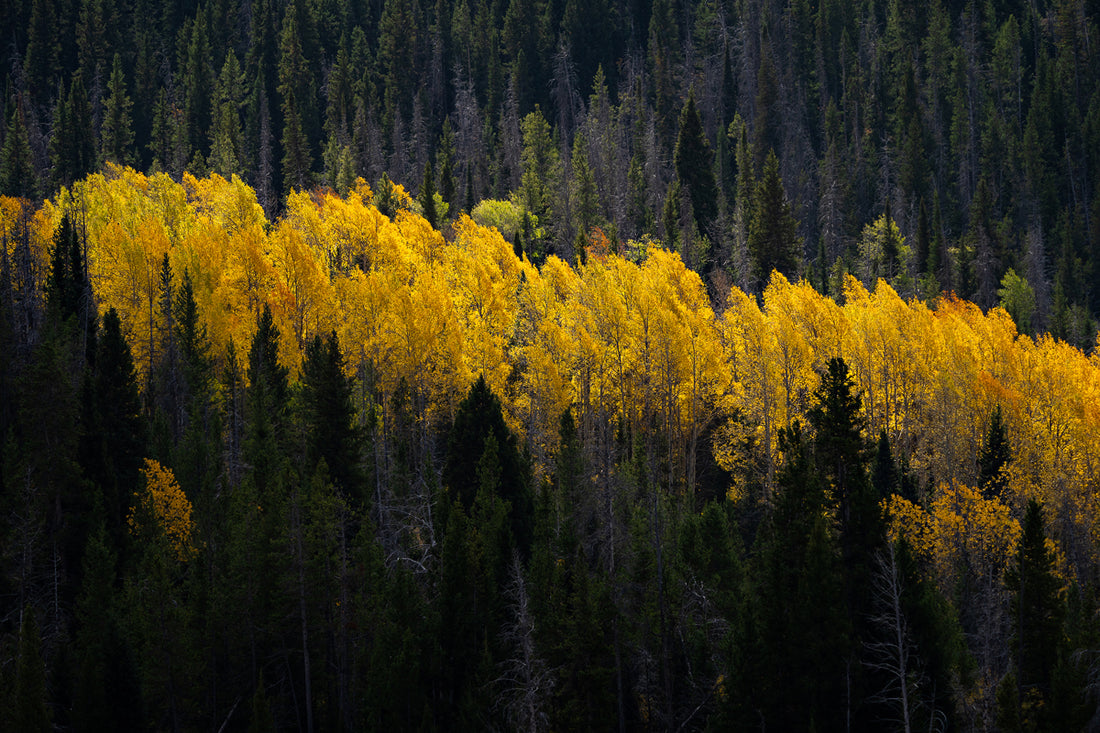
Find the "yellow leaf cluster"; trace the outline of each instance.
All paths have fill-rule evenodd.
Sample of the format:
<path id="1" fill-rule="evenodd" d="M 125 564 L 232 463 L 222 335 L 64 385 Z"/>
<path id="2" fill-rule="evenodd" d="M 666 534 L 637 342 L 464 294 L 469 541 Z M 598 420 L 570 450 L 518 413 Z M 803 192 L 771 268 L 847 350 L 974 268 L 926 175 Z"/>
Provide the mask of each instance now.
<path id="1" fill-rule="evenodd" d="M 895 494 L 883 502 L 888 536 L 892 542 L 903 536 L 917 555 L 926 561 L 945 591 L 952 589 L 961 567 L 970 567 L 979 578 L 987 578 L 998 582 L 1017 545 L 1021 532 L 1020 524 L 1012 515 L 1010 508 L 997 499 L 984 499 L 977 490 L 962 484 L 951 486 L 943 484 L 938 489 L 929 507 L 924 509 Z"/>
<path id="2" fill-rule="evenodd" d="M 191 504 L 177 482 L 172 471 L 152 459 L 145 459 L 142 471 L 145 482 L 144 493 L 135 492 L 135 505 L 127 519 L 131 533 L 139 537 L 145 535 L 164 536 L 176 559 L 182 562 L 193 556 L 196 550 L 193 540 L 194 525 Z"/>

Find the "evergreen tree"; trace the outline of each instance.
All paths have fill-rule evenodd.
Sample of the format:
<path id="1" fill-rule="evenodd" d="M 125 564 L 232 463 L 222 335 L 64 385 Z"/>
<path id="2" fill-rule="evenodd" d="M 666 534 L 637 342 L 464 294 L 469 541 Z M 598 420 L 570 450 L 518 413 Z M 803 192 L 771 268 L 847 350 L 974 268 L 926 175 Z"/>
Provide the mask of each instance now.
<path id="1" fill-rule="evenodd" d="M 89 288 L 84 263 L 82 242 L 70 215 L 66 211 L 54 234 L 49 277 L 47 284 L 47 297 L 50 304 L 57 309 L 57 313 L 61 321 L 83 314 Z"/>
<path id="2" fill-rule="evenodd" d="M 1047 545 L 1043 507 L 1032 498 L 1028 503 L 1014 565 L 1005 573 L 1005 586 L 1013 594 L 1011 604 L 1012 611 L 1014 676 L 1006 680 L 1009 689 L 999 694 L 1002 704 L 998 721 L 1015 720 L 1023 730 L 1045 730 L 1047 726 L 1047 705 L 1051 699 L 1053 673 L 1058 656 L 1065 608 L 1062 596 L 1062 583 L 1055 573 L 1055 557 Z"/>
<path id="3" fill-rule="evenodd" d="M 212 102 L 214 98 L 216 70 L 207 17 L 207 13 L 200 11 L 195 14 L 193 21 L 186 25 L 181 35 L 181 44 L 186 38 L 186 46 L 181 49 L 181 60 L 180 67 L 184 107 L 183 122 L 186 154 L 184 159 L 191 159 L 191 155 L 206 155 L 209 151 L 207 134 L 212 122 Z"/>
<path id="4" fill-rule="evenodd" d="M 296 11 L 296 5 L 292 3 L 285 16 L 279 44 L 278 91 L 282 101 L 281 108 L 283 119 L 283 182 L 286 189 L 308 189 L 312 183 L 312 144 L 309 134 L 309 119 L 312 108 L 312 93 L 309 76 L 309 63 L 305 54 Z"/>
<path id="5" fill-rule="evenodd" d="M 491 434 L 495 442 L 499 472 L 499 497 L 510 504 L 510 525 L 517 547 L 525 554 L 529 552 L 532 537 L 533 501 L 526 473 L 525 462 L 516 444 L 516 439 L 504 422 L 500 399 L 490 390 L 482 374 L 472 386 L 466 397 L 459 406 L 451 429 L 443 475 L 443 482 L 451 500 L 458 501 L 464 507 L 472 507 L 480 484 L 477 468 L 485 451 L 486 442 Z"/>
<path id="6" fill-rule="evenodd" d="M 557 148 L 552 139 L 550 127 L 540 109 L 536 109 L 521 120 L 521 127 L 523 143 L 522 154 L 523 171 L 520 192 L 520 197 L 525 209 L 535 216 L 543 228 L 553 229 L 555 222 L 555 192 L 559 189 L 561 163 Z M 526 240 L 528 252 L 535 262 L 540 262 L 545 253 L 542 243 Z"/>
<path id="7" fill-rule="evenodd" d="M 891 446 L 886 430 L 882 429 L 880 434 L 876 449 L 871 478 L 871 483 L 879 497 L 886 498 L 897 491 L 899 483 L 898 470 L 893 458 Z"/>
<path id="8" fill-rule="evenodd" d="M 456 188 L 454 174 L 454 157 L 455 153 L 454 138 L 449 116 L 444 119 L 437 154 L 437 166 L 440 172 L 440 178 L 439 191 L 442 199 L 453 212 L 455 204 Z"/>
<path id="9" fill-rule="evenodd" d="M 572 158 L 572 176 L 570 194 L 575 226 L 578 236 L 583 236 L 586 240 L 592 227 L 596 226 L 599 215 L 599 197 L 593 173 L 588 161 L 587 142 L 582 132 L 578 132 L 574 139 Z"/>
<path id="10" fill-rule="evenodd" d="M 434 175 L 430 158 L 425 164 L 424 174 L 422 180 L 418 198 L 425 220 L 435 229 L 439 228 L 439 220 L 435 202 L 436 191 L 435 190 Z"/>
<path id="11" fill-rule="evenodd" d="M 674 153 L 674 169 L 682 188 L 690 193 L 696 226 L 701 233 L 706 233 L 717 215 L 717 186 L 712 164 L 713 155 L 703 129 L 702 122 L 695 104 L 694 91 L 690 91 L 687 101 L 680 114 L 678 135 Z"/>
<path id="12" fill-rule="evenodd" d="M 280 334 L 273 320 L 269 306 L 265 304 L 248 354 L 248 389 L 246 395 L 246 424 L 243 456 L 246 464 L 251 467 L 251 478 L 262 501 L 274 487 L 282 461 L 281 454 L 286 445 L 286 413 L 288 402 L 288 369 L 279 362 Z"/>
<path id="13" fill-rule="evenodd" d="M 355 412 L 352 400 L 352 385 L 344 370 L 344 362 L 334 330 L 324 341 L 318 334 L 307 346 L 302 369 L 302 383 L 307 446 L 306 455 L 311 470 L 323 459 L 335 484 L 350 498 L 360 501 L 365 500 L 360 453 L 362 439 L 355 423 Z"/>
<path id="14" fill-rule="evenodd" d="M 1002 418 L 1001 406 L 997 404 L 991 417 L 986 439 L 979 456 L 979 486 L 986 498 L 1003 499 L 1008 480 L 1005 470 L 1012 459 L 1011 448 L 1008 442 Z"/>
<path id="15" fill-rule="evenodd" d="M 56 16 L 56 0 L 33 0 L 27 34 L 26 52 L 23 68 L 31 95 L 41 102 L 46 100 L 62 71 L 61 64 L 62 49 L 59 34 L 61 27 Z"/>
<path id="16" fill-rule="evenodd" d="M 244 105 L 244 76 L 235 53 L 231 49 L 227 55 L 217 81 L 214 101 L 213 122 L 210 132 L 210 148 L 209 165 L 211 170 L 220 174 L 227 179 L 236 174 L 242 174 L 244 170 L 245 154 L 243 134 L 241 123 L 241 112 Z"/>
<path id="17" fill-rule="evenodd" d="M 16 97 L 10 116 L 0 155 L 0 195 L 19 197 L 34 199 L 38 194 L 38 178 L 33 159 L 26 127 L 23 97 Z"/>
<path id="18" fill-rule="evenodd" d="M 97 483 L 102 492 L 107 530 L 113 546 L 119 548 L 125 533 L 125 519 L 129 512 L 132 495 L 131 487 L 137 484 L 142 460 L 145 455 L 145 425 L 141 418 L 141 407 L 133 361 L 128 343 L 123 336 L 118 312 L 112 307 L 104 316 L 95 363 L 94 389 L 96 412 L 94 430 L 101 456 L 96 462 L 99 470 L 89 476 Z"/>
<path id="19" fill-rule="evenodd" d="M 55 187 L 68 186 L 95 170 L 97 164 L 91 107 L 81 74 L 76 72 L 72 78 L 67 95 L 59 92 L 50 144 L 50 156 L 53 169 L 53 182 Z"/>
<path id="20" fill-rule="evenodd" d="M 770 513 L 757 536 L 753 570 L 755 596 L 754 633 L 749 633 L 745 677 L 749 689 L 744 692 L 749 701 L 744 725 L 757 725 L 762 718 L 769 729 L 794 730 L 841 730 L 847 696 L 845 670 L 850 648 L 849 615 L 846 611 L 840 548 L 828 515 L 829 498 L 811 463 L 797 422 L 779 438 L 786 461 L 780 471 Z"/>
<path id="21" fill-rule="evenodd" d="M 762 175 L 754 191 L 752 213 L 748 230 L 748 248 L 754 262 L 755 279 L 761 289 L 766 283 L 773 269 L 791 278 L 797 275 L 800 267 L 802 238 L 797 234 L 798 225 L 779 175 L 778 161 L 773 151 L 769 153 L 765 161 Z"/>
<path id="22" fill-rule="evenodd" d="M 815 404 L 807 415 L 814 430 L 813 453 L 816 466 L 827 489 L 831 505 L 835 507 L 844 577 L 848 624 L 856 644 L 853 651 L 858 658 L 860 646 L 867 643 L 873 634 L 869 621 L 873 605 L 873 575 L 876 555 L 882 548 L 884 537 L 879 497 L 867 474 L 868 452 L 864 436 L 865 422 L 860 412 L 861 401 L 843 358 L 832 358 L 827 364 L 827 370 L 815 395 Z M 858 666 L 848 677 L 849 694 L 854 699 L 872 695 L 872 682 Z"/>
<path id="23" fill-rule="evenodd" d="M 126 87 L 120 54 L 115 53 L 111 75 L 108 84 L 108 92 L 101 129 L 101 159 L 106 162 L 111 162 L 122 165 L 133 164 L 133 151 L 134 135 L 132 127 L 132 103 Z"/>
<path id="24" fill-rule="evenodd" d="M 140 697 L 136 674 L 129 651 L 118 628 L 116 604 L 116 561 L 107 533 L 102 524 L 90 534 L 84 557 L 84 583 L 77 604 L 77 620 L 79 624 L 75 640 L 77 668 L 73 694 L 73 729 L 80 732 L 87 731 L 135 730 L 141 727 L 141 708 L 135 703 Z"/>

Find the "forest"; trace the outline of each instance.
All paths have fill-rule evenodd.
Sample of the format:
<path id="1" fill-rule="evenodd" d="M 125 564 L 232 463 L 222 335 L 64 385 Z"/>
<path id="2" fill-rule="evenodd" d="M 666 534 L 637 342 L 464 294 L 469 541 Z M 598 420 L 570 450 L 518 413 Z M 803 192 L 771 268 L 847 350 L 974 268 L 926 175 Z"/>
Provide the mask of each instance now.
<path id="1" fill-rule="evenodd" d="M 150 175 L 110 165 L 42 203 L 0 197 L 0 402 L 4 429 L 0 656 L 12 730 L 83 729 L 604 729 L 739 728 L 1075 730 L 1094 723 L 1100 547 L 1100 359 L 1048 335 L 1029 338 L 1003 308 L 982 309 L 952 296 L 904 300 L 884 278 L 871 291 L 850 275 L 837 299 L 774 271 L 760 299 L 733 286 L 716 301 L 678 254 L 647 238 L 618 246 L 594 234 L 575 266 L 550 254 L 538 268 L 498 231 L 464 215 L 439 232 L 398 184 L 375 192 L 360 178 L 345 198 L 330 190 L 291 193 L 279 220 L 268 221 L 254 191 L 238 178 Z"/>
<path id="2" fill-rule="evenodd" d="M 46 730 L 1091 730 L 1100 728 L 1100 182 L 1100 82 L 1095 3 L 706 0 L 388 0 L 7 0 L 0 161 L 0 699 L 0 733 Z"/>

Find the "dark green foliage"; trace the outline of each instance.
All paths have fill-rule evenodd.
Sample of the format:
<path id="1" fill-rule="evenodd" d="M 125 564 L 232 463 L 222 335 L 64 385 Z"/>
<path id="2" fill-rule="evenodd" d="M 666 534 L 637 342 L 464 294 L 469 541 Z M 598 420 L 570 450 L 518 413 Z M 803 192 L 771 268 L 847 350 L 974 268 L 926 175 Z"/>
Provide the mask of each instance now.
<path id="1" fill-rule="evenodd" d="M 1058 658 L 1065 608 L 1062 594 L 1063 583 L 1055 574 L 1055 563 L 1053 554 L 1047 543 L 1043 507 L 1032 499 L 1028 503 L 1014 565 L 1005 574 L 1005 586 L 1013 595 L 1010 615 L 1013 631 L 1013 655 L 1015 682 L 1015 700 L 1019 708 L 1014 714 L 1019 716 L 1022 725 L 1030 727 L 1037 724 L 1045 727 L 1043 701 L 1049 701 L 1052 693 L 1053 675 Z"/>
<path id="2" fill-rule="evenodd" d="M 270 311 L 260 315 L 248 354 L 212 354 L 189 273 L 163 266 L 148 382 L 139 386 L 118 313 L 98 314 L 84 258 L 85 213 L 74 195 L 43 263 L 32 256 L 30 207 L 10 221 L 0 274 L 0 653 L 0 698 L 14 713 L 17 699 L 33 701 L 25 721 L 0 715 L 0 730 L 27 729 L 45 719 L 71 730 L 194 729 L 335 729 L 882 729 L 897 722 L 870 665 L 880 637 L 874 593 L 884 547 L 878 501 L 896 492 L 919 504 L 927 459 L 906 430 L 890 424 L 872 447 L 851 377 L 831 362 L 815 396 L 806 434 L 789 427 L 775 483 L 751 480 L 735 510 L 719 498 L 728 485 L 716 479 L 691 500 L 667 490 L 660 437 L 634 435 L 579 402 L 563 413 L 555 464 L 553 436 L 510 434 L 483 380 L 445 427 L 425 418 L 419 396 L 367 362 L 344 362 L 334 335 L 310 341 L 293 386 Z M 519 201 L 525 211 L 512 246 L 537 264 L 553 253 L 583 263 L 593 225 L 616 243 L 658 233 L 721 296 L 730 280 L 759 294 L 773 269 L 830 288 L 859 266 L 853 243 L 885 211 L 905 241 L 885 241 L 882 265 L 903 298 L 934 300 L 942 287 L 990 306 L 1009 267 L 1035 288 L 1035 327 L 1092 349 L 1100 300 L 1100 86 L 1094 49 L 1096 3 L 913 4 L 794 0 L 788 4 L 548 2 L 363 2 L 15 0 L 3 17 L 12 55 L 0 141 L 0 194 L 32 197 L 70 186 L 109 161 L 162 171 L 241 175 L 274 221 L 284 192 L 325 183 L 344 195 L 361 173 L 385 216 L 398 215 L 395 185 L 414 191 L 428 220 L 447 235 L 434 189 L 454 216 L 486 195 Z M 980 624 L 1003 587 L 966 588 L 947 601 L 924 558 L 900 543 L 894 553 L 911 656 L 912 728 L 1083 729 L 1094 716 L 1088 650 L 1100 648 L 1088 537 L 1066 532 L 1065 513 L 1050 522 L 1075 584 L 1063 596 L 1031 507 L 1009 580 L 1011 633 Z M 126 521 L 147 455 L 171 469 L 192 504 L 199 553 L 186 562 L 132 540 Z M 986 497 L 1011 503 L 1004 470 L 1014 458 L 999 409 L 970 468 Z M 42 681 L 18 688 L 23 600 L 38 612 Z M 1001 675 L 999 721 L 971 716 L 991 695 L 976 685 L 966 643 Z M 520 658 L 545 682 L 522 717 L 515 709 Z M 990 630 L 991 652 L 960 631 L 960 616 L 970 632 Z M 538 455 L 545 475 L 531 477 L 522 445 Z M 520 623 L 519 587 L 530 601 L 529 623 Z"/>
<path id="3" fill-rule="evenodd" d="M 893 458 L 890 442 L 885 430 L 881 430 L 877 445 L 871 477 L 872 485 L 880 497 L 888 497 L 898 489 L 898 471 Z"/>
<path id="4" fill-rule="evenodd" d="M 798 226 L 779 175 L 778 160 L 772 150 L 766 158 L 761 177 L 755 188 L 749 229 L 748 246 L 754 262 L 755 279 L 761 290 L 774 269 L 790 278 L 796 277 L 800 269 L 802 240 L 797 233 Z"/>
<path id="5" fill-rule="evenodd" d="M 700 232 L 705 233 L 717 215 L 717 188 L 712 161 L 711 147 L 706 138 L 692 91 L 680 114 L 679 131 L 674 153 L 674 165 L 677 177 L 684 191 L 690 194 L 696 226 Z"/>
<path id="6" fill-rule="evenodd" d="M 77 602 L 76 614 L 79 625 L 76 637 L 77 670 L 73 696 L 73 715 L 74 731 L 92 731 L 133 730 L 141 727 L 141 709 L 135 703 L 140 693 L 132 660 L 117 620 L 117 598 L 116 559 L 108 543 L 109 536 L 101 525 L 89 538 L 84 560 L 84 584 Z"/>
<path id="7" fill-rule="evenodd" d="M 450 434 L 442 478 L 450 500 L 457 501 L 469 512 L 480 490 L 485 488 L 482 462 L 488 446 L 495 446 L 496 458 L 496 476 L 491 483 L 497 487 L 491 492 L 508 504 L 510 526 L 516 546 L 525 554 L 529 552 L 532 536 L 533 502 L 525 462 L 516 444 L 516 439 L 504 422 L 499 398 L 492 392 L 485 381 L 480 375 L 459 407 Z"/>
<path id="8" fill-rule="evenodd" d="M 70 216 L 66 214 L 62 218 L 54 235 L 48 284 L 48 298 L 54 305 L 62 321 L 67 320 L 79 311 L 83 294 L 84 274 L 82 251 L 77 233 Z"/>
<path id="9" fill-rule="evenodd" d="M 50 140 L 50 158 L 53 169 L 52 176 L 54 188 L 70 185 L 94 170 L 97 164 L 92 112 L 82 74 L 77 73 L 72 78 L 67 95 L 59 93 L 55 110 L 52 134 Z"/>
<path id="10" fill-rule="evenodd" d="M 26 127 L 23 99 L 19 98 L 10 113 L 2 150 L 0 150 L 0 195 L 21 197 L 32 199 L 38 195 L 38 176 L 34 164 Z"/>
<path id="11" fill-rule="evenodd" d="M 424 173 L 421 184 L 418 198 L 424 218 L 434 228 L 439 229 L 439 217 L 436 209 L 435 198 L 436 193 L 435 189 L 434 176 L 431 162 L 429 159 L 425 164 Z"/>
<path id="12" fill-rule="evenodd" d="M 103 161 L 124 165 L 133 164 L 133 148 L 134 140 L 131 98 L 128 94 L 120 54 L 115 54 L 108 86 L 108 96 L 105 103 L 104 118 L 101 127 L 100 157 Z"/>
<path id="13" fill-rule="evenodd" d="M 846 606 L 840 544 L 826 512 L 828 497 L 825 485 L 813 470 L 798 423 L 780 437 L 787 460 L 780 474 L 771 512 L 758 536 L 753 572 L 755 593 L 754 632 L 748 637 L 750 666 L 745 675 L 750 688 L 743 693 L 770 728 L 789 730 L 837 729 L 845 718 L 845 669 L 851 648 L 851 631 Z"/>
<path id="14" fill-rule="evenodd" d="M 266 304 L 259 319 L 248 357 L 248 376 L 249 386 L 246 394 L 245 417 L 244 461 L 252 468 L 252 479 L 262 497 L 273 484 L 280 461 L 280 451 L 286 445 L 285 425 L 288 403 L 288 371 L 279 361 L 279 332 L 273 321 L 269 308 Z"/>
<path id="15" fill-rule="evenodd" d="M 987 498 L 1002 498 L 1009 478 L 1005 472 L 1012 457 L 1011 447 L 1008 442 L 1002 416 L 1001 407 L 997 404 L 992 414 L 986 439 L 979 456 L 979 487 Z"/>
<path id="16" fill-rule="evenodd" d="M 122 334 L 118 313 L 112 308 L 105 314 L 95 362 L 94 387 L 94 422 L 86 426 L 88 437 L 94 439 L 95 453 L 91 470 L 86 468 L 87 476 L 99 486 L 103 499 L 107 529 L 117 548 L 124 534 L 124 522 L 132 501 L 131 488 L 136 485 L 145 447 L 145 425 L 141 418 L 141 405 L 130 349 Z"/>
<path id="17" fill-rule="evenodd" d="M 323 460 L 333 481 L 348 497 L 360 502 L 365 501 L 360 452 L 362 440 L 355 418 L 352 396 L 353 387 L 344 370 L 344 361 L 335 332 L 331 332 L 325 340 L 318 336 L 306 347 L 301 380 L 303 395 L 307 466 L 311 469 Z"/>

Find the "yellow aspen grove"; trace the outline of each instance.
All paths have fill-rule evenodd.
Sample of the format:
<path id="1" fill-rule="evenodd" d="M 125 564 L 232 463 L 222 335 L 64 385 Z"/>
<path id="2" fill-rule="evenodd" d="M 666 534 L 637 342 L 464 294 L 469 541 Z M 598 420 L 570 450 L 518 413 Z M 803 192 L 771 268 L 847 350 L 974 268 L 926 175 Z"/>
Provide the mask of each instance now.
<path id="1" fill-rule="evenodd" d="M 883 280 L 871 291 L 849 276 L 841 304 L 775 274 L 760 301 L 733 287 L 716 315 L 701 280 L 674 254 L 655 245 L 631 251 L 632 260 L 598 248 L 576 269 L 551 255 L 539 269 L 519 257 L 498 232 L 461 215 L 445 237 L 419 216 L 398 186 L 393 219 L 379 213 L 368 185 L 360 180 L 343 199 L 329 191 L 292 193 L 280 220 L 267 223 L 252 191 L 238 179 L 183 177 L 182 183 L 111 166 L 45 203 L 31 225 L 38 269 L 45 273 L 54 229 L 67 209 L 78 212 L 87 241 L 89 269 L 100 312 L 116 308 L 141 381 L 156 358 L 161 264 L 166 253 L 175 278 L 187 271 L 215 353 L 250 342 L 258 314 L 268 305 L 282 334 L 280 362 L 296 371 L 305 344 L 336 329 L 349 375 L 371 373 L 382 400 L 406 384 L 423 431 L 446 424 L 469 385 L 482 373 L 502 404 L 508 425 L 528 438 L 536 472 L 544 470 L 553 455 L 561 411 L 572 407 L 581 427 L 596 419 L 617 420 L 659 448 L 668 486 L 691 489 L 701 449 L 734 475 L 733 496 L 751 479 L 769 495 L 778 463 L 778 430 L 804 419 L 827 360 L 840 355 L 849 363 L 871 436 L 884 429 L 919 485 L 974 486 L 991 415 L 999 405 L 1013 454 L 1005 505 L 1018 508 L 1035 496 L 1047 502 L 1055 534 L 1082 545 L 1100 532 L 1095 516 L 1100 485 L 1100 361 L 1054 339 L 1019 336 L 1009 315 L 997 307 L 988 312 L 946 295 L 931 303 L 904 300 Z M 8 232 L 19 212 L 13 203 L 0 206 Z"/>

